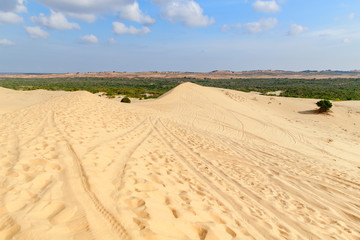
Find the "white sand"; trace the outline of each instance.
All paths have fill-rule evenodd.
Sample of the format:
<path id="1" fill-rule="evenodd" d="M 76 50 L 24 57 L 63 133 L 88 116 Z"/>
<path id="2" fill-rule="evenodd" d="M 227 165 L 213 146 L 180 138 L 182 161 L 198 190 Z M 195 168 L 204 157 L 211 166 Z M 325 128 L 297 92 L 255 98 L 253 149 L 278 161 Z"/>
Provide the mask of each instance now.
<path id="1" fill-rule="evenodd" d="M 33 92 L 18 92 L 0 88 L 0 239 L 34 239 L 38 240 L 61 239 L 189 239 L 193 240 L 264 239 L 360 239 L 360 102 L 335 102 L 332 113 L 328 115 L 312 114 L 316 100 L 282 98 L 249 94 L 235 91 L 202 87 L 188 83 L 178 87 L 165 96 L 155 101 L 133 104 L 124 104 L 83 92 L 72 93 L 39 91 Z"/>

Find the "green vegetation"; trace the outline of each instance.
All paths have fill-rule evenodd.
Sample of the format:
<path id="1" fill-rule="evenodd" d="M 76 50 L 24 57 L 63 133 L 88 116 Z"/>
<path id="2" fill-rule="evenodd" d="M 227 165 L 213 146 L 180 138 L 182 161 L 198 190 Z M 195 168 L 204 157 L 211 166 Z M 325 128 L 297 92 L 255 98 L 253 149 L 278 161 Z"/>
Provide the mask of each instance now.
<path id="1" fill-rule="evenodd" d="M 125 98 L 122 98 L 121 102 L 126 103 L 131 103 L 131 100 L 127 97 L 123 97 Z"/>
<path id="2" fill-rule="evenodd" d="M 158 81 L 151 79 L 137 79 L 115 78 L 106 78 L 76 77 L 74 78 L 30 78 L 4 79 L 6 78 L 0 79 L 0 86 L 17 90 L 33 90 L 37 89 L 56 90 L 74 91 L 83 90 L 88 91 L 92 93 L 103 92 L 110 98 L 115 97 L 115 95 L 124 95 L 135 98 L 156 98 L 181 83 L 177 81 Z"/>
<path id="3" fill-rule="evenodd" d="M 321 113 L 329 111 L 332 106 L 332 103 L 328 100 L 321 100 L 316 103 L 316 104 L 319 108 L 319 112 Z"/>
<path id="4" fill-rule="evenodd" d="M 175 78 L 171 79 L 159 78 L 136 78 L 132 79 L 124 78 L 70 77 L 56 78 L 18 78 L 14 79 L 8 78 L 4 78 L 0 79 L 0 86 L 13 89 L 22 90 L 30 90 L 39 89 L 72 91 L 85 90 L 93 93 L 100 92 L 105 92 L 107 96 L 112 97 L 116 95 L 124 95 L 135 98 L 156 98 L 180 84 L 186 82 L 192 82 L 203 86 L 207 86 L 238 90 L 247 92 L 252 91 L 256 91 L 263 94 L 278 90 L 282 91 L 281 96 L 289 97 L 310 98 L 337 100 L 360 100 L 360 79 L 347 79 L 343 78 L 333 79 L 245 79 L 211 79 Z"/>

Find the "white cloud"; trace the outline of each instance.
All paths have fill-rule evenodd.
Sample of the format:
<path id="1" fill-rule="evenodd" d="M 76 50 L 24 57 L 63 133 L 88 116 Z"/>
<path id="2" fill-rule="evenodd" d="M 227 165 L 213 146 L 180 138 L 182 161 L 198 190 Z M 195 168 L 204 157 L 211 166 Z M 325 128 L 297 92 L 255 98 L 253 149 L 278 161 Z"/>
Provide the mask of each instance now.
<path id="1" fill-rule="evenodd" d="M 36 39 L 42 38 L 45 39 L 49 37 L 49 33 L 48 33 L 42 29 L 38 26 L 34 26 L 36 27 L 25 27 L 25 28 L 27 32 L 31 38 Z"/>
<path id="2" fill-rule="evenodd" d="M 294 24 L 292 24 L 288 33 L 288 35 L 297 35 L 302 33 L 308 31 L 308 28 L 300 25 Z"/>
<path id="3" fill-rule="evenodd" d="M 119 18 L 125 20 L 129 20 L 133 21 L 146 25 L 150 25 L 155 23 L 156 22 L 155 19 L 154 19 L 149 16 L 145 16 L 142 12 L 139 7 L 139 4 L 136 2 L 132 3 L 134 4 L 129 4 L 120 9 L 120 13 Z"/>
<path id="4" fill-rule="evenodd" d="M 351 13 L 348 15 L 348 19 L 352 20 L 353 19 L 354 19 L 356 14 L 355 13 Z"/>
<path id="5" fill-rule="evenodd" d="M 120 18 L 126 20 L 135 21 L 144 24 L 151 24 L 155 23 L 155 20 L 148 16 L 145 16 L 140 9 L 138 4 L 136 0 L 37 0 L 37 1 L 54 10 L 62 13 L 70 17 L 85 21 L 90 23 L 95 21 L 98 14 L 114 14 L 119 13 Z"/>
<path id="6" fill-rule="evenodd" d="M 221 27 L 220 31 L 221 29 L 221 32 L 225 33 L 231 30 L 231 26 L 230 26 L 226 24 L 225 24 Z"/>
<path id="7" fill-rule="evenodd" d="M 52 13 L 48 16 L 43 15 L 45 14 L 39 14 L 41 15 L 37 17 L 33 16 L 30 18 L 33 23 L 40 24 L 45 27 L 49 29 L 64 30 L 80 29 L 80 26 L 76 23 L 72 22 L 68 22 L 68 21 L 65 16 L 61 13 L 57 13 L 53 11 L 50 12 Z"/>
<path id="8" fill-rule="evenodd" d="M 78 1 L 72 0 L 36 0 L 52 9 L 63 12 L 82 13 L 102 13 L 106 12 L 110 10 L 118 10 L 125 5 L 134 2 L 134 0 L 76 0 Z"/>
<path id="9" fill-rule="evenodd" d="M 169 21 L 173 23 L 181 22 L 184 25 L 188 27 L 205 27 L 211 25 L 216 21 L 214 19 L 209 17 L 210 16 L 203 15 L 203 10 L 198 3 L 192 0 L 153 0 L 154 2 L 162 7 L 161 13 L 162 17 Z"/>
<path id="10" fill-rule="evenodd" d="M 243 24 L 241 23 L 230 25 L 224 24 L 221 28 L 220 30 L 224 33 L 228 32 L 234 29 L 244 29 L 249 32 L 249 33 L 254 34 L 261 32 L 263 32 L 269 30 L 273 28 L 277 25 L 278 21 L 276 18 L 268 18 L 266 19 L 260 19 L 260 20 L 256 22 L 252 22 Z"/>
<path id="11" fill-rule="evenodd" d="M 343 43 L 347 44 L 352 42 L 351 41 L 351 40 L 347 38 L 344 38 L 343 41 Z"/>
<path id="12" fill-rule="evenodd" d="M 2 23 L 17 24 L 23 22 L 23 18 L 20 16 L 12 12 L 0 12 L 0 24 Z"/>
<path id="13" fill-rule="evenodd" d="M 254 33 L 262 32 L 273 28 L 277 25 L 277 21 L 278 22 L 276 18 L 270 18 L 266 19 L 262 19 L 258 20 L 260 21 L 247 23 L 241 26 L 244 28 L 246 29 L 252 34 L 256 34 Z"/>
<path id="14" fill-rule="evenodd" d="M 256 2 L 252 5 L 255 10 L 259 12 L 271 13 L 275 13 L 280 11 L 281 9 L 280 7 L 275 0 L 265 1 L 260 0 L 256 0 Z"/>
<path id="15" fill-rule="evenodd" d="M 91 35 L 87 35 L 80 37 L 79 41 L 81 42 L 79 43 L 90 44 L 95 44 L 99 42 L 98 38 L 94 35 L 90 34 Z"/>
<path id="16" fill-rule="evenodd" d="M 97 18 L 95 14 L 78 13 L 73 13 L 67 12 L 66 14 L 68 17 L 73 18 L 90 23 L 91 23 L 95 22 Z"/>
<path id="17" fill-rule="evenodd" d="M 27 10 L 25 6 L 23 4 L 24 1 L 22 0 L 1 0 L 0 3 L 0 11 L 7 12 L 25 12 Z"/>
<path id="18" fill-rule="evenodd" d="M 133 26 L 128 27 L 124 24 L 120 22 L 113 22 L 113 29 L 114 33 L 121 35 L 122 34 L 139 35 L 145 35 L 149 33 L 150 33 L 150 29 L 148 27 L 144 27 L 140 29 L 136 28 Z"/>
<path id="19" fill-rule="evenodd" d="M 23 22 L 23 18 L 16 13 L 26 12 L 27 10 L 25 6 L 23 4 L 23 0 L 0 0 L 0 24 L 4 23 L 13 24 L 17 24 Z"/>
<path id="20" fill-rule="evenodd" d="M 358 31 L 354 30 L 354 28 L 350 27 L 351 28 L 346 28 L 340 27 L 342 28 L 335 28 L 325 29 L 318 31 L 309 32 L 307 35 L 311 37 L 320 38 L 323 42 L 323 40 L 327 40 L 335 42 L 342 42 L 347 44 L 350 43 L 354 42 L 356 40 L 357 42 L 360 38 L 359 37 Z"/>
<path id="21" fill-rule="evenodd" d="M 15 45 L 15 43 L 9 40 L 4 38 L 5 39 L 0 39 L 0 46 L 8 46 Z"/>
<path id="22" fill-rule="evenodd" d="M 117 44 L 117 41 L 113 38 L 109 38 L 111 39 L 107 39 L 109 40 L 107 41 L 109 45 L 113 45 Z"/>

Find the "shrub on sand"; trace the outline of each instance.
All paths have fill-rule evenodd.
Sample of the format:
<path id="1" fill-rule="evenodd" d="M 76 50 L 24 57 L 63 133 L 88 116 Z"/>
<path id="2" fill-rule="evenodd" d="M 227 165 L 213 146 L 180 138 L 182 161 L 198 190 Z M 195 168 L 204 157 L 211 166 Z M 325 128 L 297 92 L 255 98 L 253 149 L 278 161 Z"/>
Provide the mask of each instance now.
<path id="1" fill-rule="evenodd" d="M 122 98 L 121 102 L 126 103 L 131 103 L 131 100 L 127 97 L 123 97 L 125 98 Z"/>
<path id="2" fill-rule="evenodd" d="M 328 100 L 321 100 L 316 103 L 316 104 L 319 108 L 319 110 L 317 110 L 321 113 L 326 112 L 328 112 L 332 106 L 332 103 Z"/>

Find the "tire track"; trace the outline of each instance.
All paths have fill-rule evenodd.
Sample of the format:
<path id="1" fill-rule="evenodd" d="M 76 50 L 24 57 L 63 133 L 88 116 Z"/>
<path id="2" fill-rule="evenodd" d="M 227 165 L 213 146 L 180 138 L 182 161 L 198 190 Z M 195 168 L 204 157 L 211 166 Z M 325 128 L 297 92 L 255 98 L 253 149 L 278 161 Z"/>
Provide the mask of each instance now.
<path id="1" fill-rule="evenodd" d="M 274 176 L 267 179 L 272 182 L 274 186 L 278 186 L 282 189 L 286 189 L 286 192 L 291 194 L 291 197 L 297 201 L 304 202 L 309 206 L 322 209 L 327 212 L 327 219 L 339 219 L 335 212 L 339 215 L 349 214 L 349 210 L 351 212 L 357 211 L 353 207 L 356 202 L 356 196 L 352 197 L 350 195 L 344 198 L 342 192 L 338 192 L 336 187 L 323 182 L 319 182 L 319 179 L 315 179 L 301 175 L 301 179 L 296 172 L 290 173 L 283 172 L 281 168 L 273 166 L 266 161 L 261 161 L 261 165 L 262 167 L 250 164 L 245 165 L 265 176 L 270 173 L 264 169 L 268 169 L 279 174 L 289 181 L 284 181 L 280 177 Z M 233 151 L 235 151 L 238 156 L 242 156 L 244 154 L 237 152 L 241 147 L 234 144 L 236 143 L 229 140 L 225 141 L 221 141 L 226 145 L 231 146 Z M 238 175 L 237 172 L 242 170 L 236 170 L 228 166 L 225 166 L 229 172 Z M 271 158 L 280 158 L 259 150 L 257 151 L 260 152 Z M 329 193 L 327 194 L 317 188 L 318 184 L 322 188 L 326 188 Z M 349 223 L 349 227 L 356 229 L 356 224 Z M 360 219 L 357 215 L 351 214 L 349 215 L 356 219 Z M 320 173 L 317 176 L 324 178 L 329 178 Z M 222 174 L 222 178 L 227 178 L 231 180 L 226 174 Z M 253 159 L 259 161 L 259 156 Z M 190 149 L 188 150 L 191 151 L 196 155 L 198 154 Z M 334 194 L 339 194 L 338 197 L 334 197 Z M 306 169 L 306 167 L 298 166 L 301 168 Z M 294 221 L 292 225 L 297 224 Z M 210 163 L 215 169 L 217 168 Z M 250 152 L 248 148 L 246 152 Z M 287 161 L 287 158 L 282 160 Z M 238 184 L 235 180 L 234 183 Z M 345 182 L 338 182 L 344 184 L 344 183 Z M 269 202 L 274 200 L 268 200 Z"/>
<path id="2" fill-rule="evenodd" d="M 90 186 L 88 182 L 88 177 L 87 177 L 84 169 L 78 156 L 71 145 L 68 141 L 66 141 L 67 145 L 67 147 L 74 161 L 77 168 L 77 171 L 79 174 L 82 186 L 85 192 L 89 198 L 90 198 L 98 212 L 110 223 L 113 229 L 118 235 L 121 239 L 126 240 L 130 239 L 128 234 L 126 230 L 116 218 L 116 217 L 109 212 L 101 203 L 96 196 L 91 190 Z"/>
<path id="3" fill-rule="evenodd" d="M 44 118 L 41 122 L 38 127 L 35 131 L 34 136 L 29 139 L 30 140 L 25 141 L 22 145 L 25 145 L 32 142 L 33 141 L 44 132 L 45 127 L 47 122 L 48 122 L 50 117 L 51 117 L 52 114 L 51 110 L 49 113 L 48 111 L 47 117 Z"/>
<path id="4" fill-rule="evenodd" d="M 155 124 L 151 122 L 154 129 L 157 134 L 167 146 L 176 156 L 182 160 L 181 164 L 185 164 L 185 165 L 197 178 L 202 180 L 208 187 L 214 190 L 217 194 L 218 198 L 223 199 L 227 204 L 231 208 L 235 210 L 235 214 L 239 216 L 242 221 L 240 222 L 246 225 L 246 229 L 257 239 L 273 239 L 274 237 L 267 231 L 256 224 L 254 218 L 243 213 L 242 207 L 238 203 L 233 200 L 233 198 L 223 191 L 218 187 L 214 185 L 213 181 L 210 180 L 194 167 L 180 151 L 175 149 L 172 145 L 163 135 Z"/>
<path id="5" fill-rule="evenodd" d="M 131 147 L 125 155 L 120 167 L 120 182 L 119 187 L 116 188 L 117 191 L 119 191 L 123 188 L 125 172 L 126 172 L 126 167 L 132 156 L 135 152 L 148 138 L 153 132 L 153 129 L 151 129 L 146 132 L 145 131 L 145 136 L 138 141 L 135 145 Z M 149 121 L 151 121 L 150 119 Z"/>
<path id="6" fill-rule="evenodd" d="M 197 163 L 200 165 L 205 165 L 202 169 L 212 169 L 212 171 L 216 173 L 217 176 L 228 183 L 232 187 L 235 192 L 239 192 L 235 190 L 238 189 L 241 193 L 245 194 L 257 204 L 260 209 L 264 209 L 265 208 L 267 212 L 273 214 L 279 218 L 290 227 L 297 231 L 301 235 L 310 237 L 308 239 L 318 239 L 319 237 L 303 228 L 298 223 L 294 221 L 289 218 L 284 214 L 275 209 L 274 207 L 252 191 L 248 189 L 231 178 L 220 169 L 215 166 L 210 162 L 206 159 L 200 156 L 194 152 L 180 139 L 175 135 L 163 124 L 161 120 L 159 121 L 163 127 L 182 147 L 186 149 L 188 153 L 194 158 L 192 159 L 197 159 Z M 194 170 L 198 172 L 200 171 Z"/>
<path id="7" fill-rule="evenodd" d="M 92 191 L 89 183 L 88 178 L 81 162 L 81 160 L 70 143 L 59 130 L 56 124 L 55 113 L 53 113 L 50 119 L 50 127 L 55 127 L 56 131 L 60 133 L 73 160 L 76 166 L 76 171 L 80 178 L 81 185 L 85 193 L 89 197 L 97 211 L 105 218 L 115 232 L 119 237 L 119 239 L 126 240 L 130 239 L 128 232 L 126 230 L 113 214 L 110 213 L 102 204 L 97 197 Z"/>
<path id="8" fill-rule="evenodd" d="M 120 138 L 124 136 L 132 133 L 142 126 L 143 126 L 147 119 L 146 117 L 145 119 L 138 124 L 134 127 L 129 130 L 128 130 L 125 132 L 120 133 L 120 134 L 115 136 L 111 136 L 111 137 L 106 139 L 106 140 L 101 141 L 101 143 L 94 143 L 92 146 L 88 147 L 87 151 L 85 152 L 91 152 L 96 149 L 96 148 L 114 140 Z"/>

